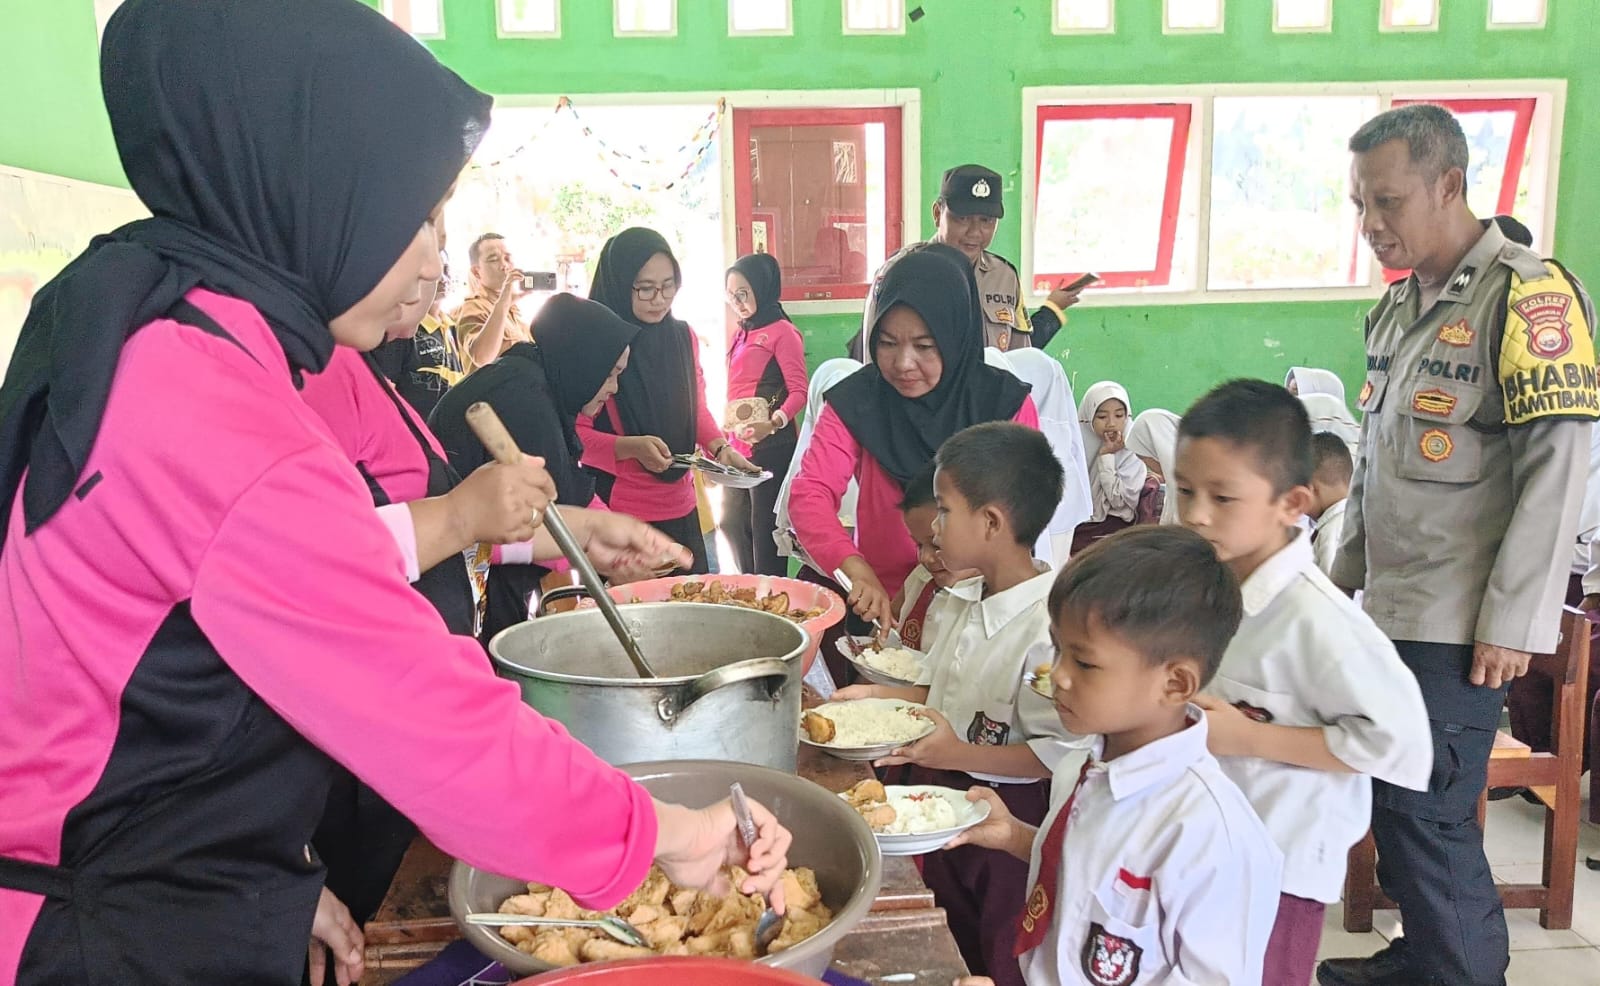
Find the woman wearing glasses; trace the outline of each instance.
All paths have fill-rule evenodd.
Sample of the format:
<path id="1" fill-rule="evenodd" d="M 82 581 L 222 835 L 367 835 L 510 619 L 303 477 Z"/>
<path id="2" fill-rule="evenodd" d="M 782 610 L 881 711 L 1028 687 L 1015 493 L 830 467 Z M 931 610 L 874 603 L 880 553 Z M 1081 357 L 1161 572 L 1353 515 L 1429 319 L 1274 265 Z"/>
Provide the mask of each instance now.
<path id="1" fill-rule="evenodd" d="M 704 379 L 697 356 L 698 341 L 692 329 L 670 311 L 681 282 L 681 270 L 666 240 L 653 230 L 633 226 L 611 238 L 602 249 L 589 297 L 642 329 L 632 343 L 631 360 L 619 379 L 619 391 L 593 417 L 579 416 L 578 431 L 584 447 L 584 464 L 599 471 L 596 490 L 612 511 L 632 515 L 654 526 L 694 552 L 691 574 L 706 574 L 708 563 L 698 517 L 694 485 L 687 469 L 673 464 L 673 456 L 703 449 L 723 464 L 743 469 L 754 468 L 728 441 L 706 404 Z"/>
<path id="2" fill-rule="evenodd" d="M 786 476 L 796 448 L 795 417 L 806 403 L 808 383 L 803 339 L 781 305 L 781 270 L 778 261 L 769 254 L 757 253 L 740 258 L 726 274 L 727 303 L 737 317 L 740 331 L 735 335 L 728 352 L 728 424 L 735 449 L 775 476 Z M 787 574 L 786 559 L 780 556 L 773 535 L 779 482 L 769 482 L 748 490 L 728 490 L 723 525 L 741 572 L 779 576 Z"/>

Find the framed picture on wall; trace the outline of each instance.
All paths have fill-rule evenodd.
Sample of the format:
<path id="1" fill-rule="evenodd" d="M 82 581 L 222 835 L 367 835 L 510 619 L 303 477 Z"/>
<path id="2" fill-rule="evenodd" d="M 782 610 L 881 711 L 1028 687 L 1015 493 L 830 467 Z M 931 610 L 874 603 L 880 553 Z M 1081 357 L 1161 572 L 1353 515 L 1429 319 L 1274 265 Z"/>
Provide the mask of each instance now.
<path id="1" fill-rule="evenodd" d="M 749 253 L 773 253 L 775 245 L 780 238 L 776 214 L 768 211 L 756 211 L 751 213 L 751 245 Z"/>

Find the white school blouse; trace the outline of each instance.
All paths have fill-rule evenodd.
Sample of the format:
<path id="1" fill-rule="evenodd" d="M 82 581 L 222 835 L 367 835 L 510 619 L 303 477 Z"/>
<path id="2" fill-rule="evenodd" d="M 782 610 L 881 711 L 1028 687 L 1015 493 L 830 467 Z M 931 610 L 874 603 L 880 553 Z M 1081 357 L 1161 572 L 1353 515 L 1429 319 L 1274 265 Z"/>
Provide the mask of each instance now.
<path id="1" fill-rule="evenodd" d="M 1316 567 L 1307 537 L 1297 533 L 1289 545 L 1264 562 L 1242 585 L 1244 617 L 1215 677 L 1205 690 L 1237 706 L 1253 718 L 1277 725 L 1321 728 L 1333 755 L 1359 773 L 1330 773 L 1249 757 L 1220 757 L 1223 769 L 1244 791 L 1285 855 L 1283 892 L 1329 904 L 1338 901 L 1349 851 L 1370 825 L 1371 777 L 1414 790 L 1427 789 L 1433 765 L 1430 724 L 1419 686 L 1384 633 Z"/>
<path id="2" fill-rule="evenodd" d="M 1282 857 L 1250 805 L 1207 750 L 1207 722 L 1198 707 L 1190 706 L 1191 726 L 1109 762 L 1099 762 L 1104 738 L 1095 737 L 1091 765 L 1073 802 L 1060 856 L 1061 866 L 1051 924 L 1041 944 L 1020 957 L 1028 986 L 1150 986 L 1260 986 L 1264 957 L 1278 907 Z M 1079 778 L 1083 756 L 1068 757 L 1057 770 L 1052 787 L 1052 807 L 1035 840 L 1027 887 L 1031 890 L 1039 876 L 1042 843 Z"/>

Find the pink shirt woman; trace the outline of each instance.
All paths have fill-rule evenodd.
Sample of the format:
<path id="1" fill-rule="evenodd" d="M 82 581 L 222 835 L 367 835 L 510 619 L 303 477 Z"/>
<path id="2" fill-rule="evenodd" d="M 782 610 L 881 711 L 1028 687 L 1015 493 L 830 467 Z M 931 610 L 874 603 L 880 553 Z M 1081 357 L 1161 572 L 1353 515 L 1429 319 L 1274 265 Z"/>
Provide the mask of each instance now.
<path id="1" fill-rule="evenodd" d="M 890 599 L 917 563 L 917 547 L 899 515 L 904 485 L 931 461 L 944 440 L 973 424 L 1008 419 L 1037 428 L 1038 418 L 1026 385 L 1009 372 L 984 363 L 981 310 L 971 264 L 955 249 L 937 245 L 906 255 L 889 270 L 879 290 L 879 319 L 869 338 L 874 361 L 827 391 L 826 404 L 792 487 L 789 511 L 799 541 L 812 558 L 829 571 L 842 570 L 853 584 L 849 599 L 858 616 L 890 626 L 895 622 Z M 838 522 L 838 506 L 852 477 L 860 484 L 855 541 Z"/>

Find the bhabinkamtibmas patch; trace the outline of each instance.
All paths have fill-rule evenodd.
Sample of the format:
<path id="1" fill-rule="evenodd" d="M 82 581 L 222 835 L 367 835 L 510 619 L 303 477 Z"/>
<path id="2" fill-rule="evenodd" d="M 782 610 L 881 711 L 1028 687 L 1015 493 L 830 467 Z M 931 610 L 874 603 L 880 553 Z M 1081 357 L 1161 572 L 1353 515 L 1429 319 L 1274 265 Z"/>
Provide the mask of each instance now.
<path id="1" fill-rule="evenodd" d="M 1526 282 L 1513 271 L 1507 297 L 1507 310 L 1498 368 L 1507 425 L 1519 425 L 1550 418 L 1600 419 L 1600 406 L 1590 310 L 1569 277 L 1557 265 L 1546 262 L 1547 276 Z"/>

